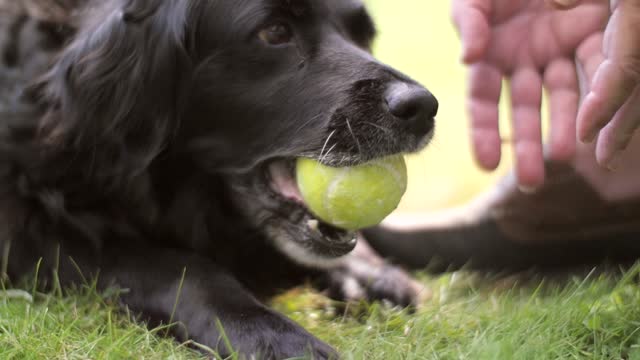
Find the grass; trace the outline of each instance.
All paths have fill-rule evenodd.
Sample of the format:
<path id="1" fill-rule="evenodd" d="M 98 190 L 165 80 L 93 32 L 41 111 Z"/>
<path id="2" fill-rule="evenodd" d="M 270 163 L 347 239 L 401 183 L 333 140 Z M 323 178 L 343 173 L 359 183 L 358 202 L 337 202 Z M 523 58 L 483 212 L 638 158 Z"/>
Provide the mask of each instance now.
<path id="1" fill-rule="evenodd" d="M 608 274 L 575 277 L 548 284 L 541 280 L 528 280 L 524 277 L 505 278 L 499 281 L 467 273 L 455 273 L 428 280 L 434 292 L 434 298 L 428 302 L 415 314 L 393 311 L 377 305 L 367 305 L 336 319 L 331 310 L 324 318 L 321 312 L 300 311 L 305 305 L 299 304 L 291 316 L 309 327 L 342 350 L 346 359 L 472 359 L 476 360 L 521 359 L 640 359 L 640 289 L 637 285 L 639 267 L 619 277 Z M 516 283 L 518 279 L 529 283 L 523 286 Z"/>
<path id="2" fill-rule="evenodd" d="M 3 296 L 0 292 L 0 359 L 161 359 L 182 359 L 197 358 L 196 354 L 183 346 L 179 346 L 170 338 L 158 336 L 164 329 L 149 331 L 144 325 L 133 322 L 129 316 L 116 309 L 113 295 L 99 294 L 91 287 L 72 291 L 65 296 L 35 293 L 11 297 Z M 29 301 L 31 295 L 35 300 Z"/>
<path id="3" fill-rule="evenodd" d="M 273 305 L 340 350 L 346 359 L 604 359 L 640 359 L 640 265 L 629 271 L 598 272 L 569 276 L 564 279 L 521 276 L 499 279 L 467 272 L 460 272 L 437 276 L 420 275 L 434 294 L 414 315 L 379 304 L 353 304 L 348 306 L 330 301 L 310 288 L 295 289 L 274 299 Z M 484 174 L 474 166 L 470 153 L 464 108 L 464 70 L 458 61 L 458 43 L 448 17 L 449 1 L 407 0 L 369 0 L 381 30 L 375 51 L 382 60 L 404 71 L 429 87 L 438 97 L 442 105 L 438 121 L 438 135 L 433 145 L 410 161 L 410 188 L 399 212 L 428 211 L 464 202 L 490 184 L 508 168 L 508 160 L 496 174 Z M 60 295 L 29 292 L 0 291 L 0 359 L 201 359 L 202 354 L 163 336 L 165 329 L 149 330 L 116 307 L 114 293 L 96 293 L 91 285 Z"/>
<path id="4" fill-rule="evenodd" d="M 302 288 L 293 290 L 274 299 L 273 305 L 340 350 L 346 359 L 492 359 L 640 359 L 640 265 L 628 271 L 609 271 L 547 279 L 526 274 L 499 278 L 464 272 L 451 273 L 437 277 L 422 276 L 434 295 L 413 314 L 379 304 L 344 304 L 331 301 L 313 290 Z M 36 293 L 0 293 L 0 359 L 202 359 L 202 354 L 162 336 L 166 329 L 162 328 L 149 331 L 116 307 L 114 294 L 98 294 L 92 286 L 70 291 L 66 296 Z"/>

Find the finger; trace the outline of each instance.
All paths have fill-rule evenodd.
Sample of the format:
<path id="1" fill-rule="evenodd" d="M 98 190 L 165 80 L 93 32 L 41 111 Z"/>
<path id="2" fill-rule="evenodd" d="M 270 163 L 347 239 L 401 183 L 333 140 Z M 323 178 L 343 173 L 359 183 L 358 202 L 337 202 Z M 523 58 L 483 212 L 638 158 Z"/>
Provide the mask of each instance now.
<path id="1" fill-rule="evenodd" d="M 483 168 L 487 170 L 494 170 L 499 164 L 501 156 L 501 147 L 502 143 L 499 131 L 499 106 L 503 76 L 500 70 L 486 63 L 481 63 L 470 66 L 470 84 L 468 106 L 471 119 L 471 127 L 472 143 L 477 162 Z"/>
<path id="2" fill-rule="evenodd" d="M 605 60 L 604 55 L 602 52 L 603 40 L 603 33 L 598 33 L 589 37 L 581 44 L 576 53 L 576 57 L 577 67 L 581 76 L 580 80 L 581 94 L 585 96 L 589 93 L 589 89 L 595 74 L 598 68 Z"/>
<path id="3" fill-rule="evenodd" d="M 550 156 L 552 160 L 561 161 L 567 161 L 572 159 L 575 154 L 576 148 L 576 120 L 578 109 L 579 94 L 578 81 L 574 63 L 567 59 L 561 59 L 553 62 L 549 65 L 544 75 L 544 84 L 549 94 L 550 108 L 550 123 L 551 127 L 550 142 Z"/>
<path id="4" fill-rule="evenodd" d="M 476 62 L 482 58 L 486 52 L 490 40 L 491 32 L 489 22 L 489 18 L 491 10 L 491 0 L 454 0 L 452 3 L 452 15 L 453 21 L 460 34 L 463 50 L 462 61 L 468 64 Z"/>
<path id="5" fill-rule="evenodd" d="M 542 95 L 542 80 L 540 74 L 533 68 L 519 69 L 512 77 L 510 82 L 513 114 L 514 140 L 514 150 L 516 158 L 516 171 L 518 182 L 522 188 L 531 189 L 539 187 L 544 182 L 544 164 L 542 147 L 541 124 L 541 119 L 540 115 Z"/>
<path id="6" fill-rule="evenodd" d="M 618 161 L 619 155 L 626 149 L 640 125 L 640 87 L 637 87 L 627 101 L 615 115 L 613 119 L 608 125 L 603 128 L 598 137 L 596 152 L 596 156 L 599 164 L 612 170 L 616 170 L 619 166 Z"/>
<path id="7" fill-rule="evenodd" d="M 578 115 L 578 135 L 581 141 L 586 142 L 592 142 L 595 138 L 600 130 L 609 122 L 620 108 L 629 98 L 635 87 L 635 83 L 630 80 L 624 70 L 616 63 L 606 59 L 598 68 L 592 81 L 591 90 L 585 98 Z"/>
<path id="8" fill-rule="evenodd" d="M 632 1 L 626 0 L 613 4 L 614 12 L 605 31 L 604 52 L 606 59 L 599 67 L 593 80 L 590 93 L 586 97 L 585 102 L 579 113 L 578 122 L 579 134 L 582 141 L 592 141 L 600 130 L 610 121 L 621 106 L 626 102 L 640 80 L 640 29 L 640 5 L 636 0 Z"/>

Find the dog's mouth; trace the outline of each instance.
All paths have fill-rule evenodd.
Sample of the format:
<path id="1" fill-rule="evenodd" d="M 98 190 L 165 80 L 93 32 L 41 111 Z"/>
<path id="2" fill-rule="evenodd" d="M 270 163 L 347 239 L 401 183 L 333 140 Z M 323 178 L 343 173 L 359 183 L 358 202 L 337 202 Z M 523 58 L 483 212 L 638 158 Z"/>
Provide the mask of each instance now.
<path id="1" fill-rule="evenodd" d="M 282 215 L 287 217 L 307 239 L 304 246 L 320 257 L 334 258 L 344 256 L 355 248 L 357 241 L 356 233 L 333 226 L 317 218 L 308 207 L 298 187 L 295 175 L 295 159 L 279 159 L 267 163 L 264 168 L 264 180 L 271 195 L 285 206 L 280 207 L 287 213 Z"/>

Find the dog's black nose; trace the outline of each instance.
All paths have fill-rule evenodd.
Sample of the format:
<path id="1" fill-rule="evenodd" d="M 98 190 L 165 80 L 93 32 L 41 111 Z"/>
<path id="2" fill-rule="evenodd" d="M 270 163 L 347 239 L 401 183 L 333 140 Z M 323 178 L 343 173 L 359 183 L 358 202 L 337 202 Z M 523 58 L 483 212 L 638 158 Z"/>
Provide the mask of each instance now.
<path id="1" fill-rule="evenodd" d="M 437 99 L 427 90 L 421 86 L 402 82 L 398 82 L 391 85 L 387 91 L 385 99 L 389 109 L 389 112 L 397 118 L 405 122 L 405 126 L 416 135 L 425 135 L 433 129 L 434 123 L 434 118 L 437 114 L 439 105 Z"/>

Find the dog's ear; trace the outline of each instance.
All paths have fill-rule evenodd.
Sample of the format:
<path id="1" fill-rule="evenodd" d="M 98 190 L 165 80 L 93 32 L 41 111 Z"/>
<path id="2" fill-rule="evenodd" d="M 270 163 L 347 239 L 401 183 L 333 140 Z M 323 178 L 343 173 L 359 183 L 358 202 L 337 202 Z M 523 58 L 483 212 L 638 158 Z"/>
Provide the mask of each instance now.
<path id="1" fill-rule="evenodd" d="M 186 43 L 190 8 L 189 1 L 175 0 L 107 0 L 103 8 L 91 10 L 73 42 L 66 47 L 51 70 L 37 88 L 41 91 L 45 105 L 49 111 L 42 120 L 40 134 L 42 141 L 50 146 L 64 147 L 64 153 L 72 152 L 80 159 L 85 156 L 93 163 L 100 164 L 101 176 L 109 175 L 126 176 L 144 169 L 158 155 L 177 127 L 184 100 L 187 96 L 192 65 Z"/>

